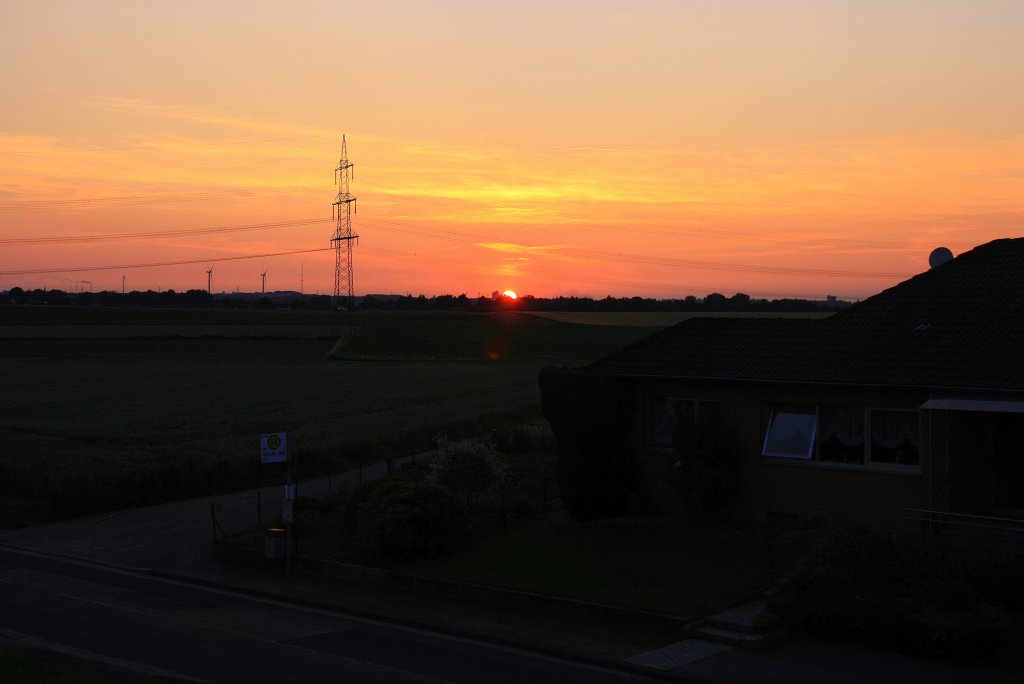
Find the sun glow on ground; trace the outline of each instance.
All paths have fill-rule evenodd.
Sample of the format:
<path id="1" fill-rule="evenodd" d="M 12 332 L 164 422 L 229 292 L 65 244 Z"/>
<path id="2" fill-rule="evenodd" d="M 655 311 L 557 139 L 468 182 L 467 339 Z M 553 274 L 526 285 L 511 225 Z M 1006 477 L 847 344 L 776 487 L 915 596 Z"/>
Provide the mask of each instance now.
<path id="1" fill-rule="evenodd" d="M 511 290 L 505 290 L 502 294 L 502 296 L 508 299 L 513 300 L 517 299 L 517 293 Z"/>

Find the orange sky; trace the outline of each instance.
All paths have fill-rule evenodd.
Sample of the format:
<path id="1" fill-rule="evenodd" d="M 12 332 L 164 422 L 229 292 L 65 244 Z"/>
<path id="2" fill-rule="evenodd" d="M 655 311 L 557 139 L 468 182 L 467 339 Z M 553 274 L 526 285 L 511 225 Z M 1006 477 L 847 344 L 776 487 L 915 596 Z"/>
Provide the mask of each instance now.
<path id="1" fill-rule="evenodd" d="M 237 257 L 330 248 L 333 172 L 346 133 L 357 199 L 356 293 L 488 294 L 503 289 L 539 296 L 680 296 L 743 291 L 752 295 L 863 298 L 926 268 L 929 250 L 943 244 L 958 253 L 991 239 L 1024 235 L 1024 3 L 1008 0 L 799 1 L 519 2 L 502 9 L 475 2 L 28 2 L 4 0 L 0 16 L 0 289 L 43 286 L 71 290 L 129 289 L 206 288 L 206 268 L 214 267 L 214 291 L 257 291 L 267 269 L 267 289 L 331 293 L 335 260 L 330 250 L 243 259 Z M 183 261 L 191 264 L 129 267 Z"/>

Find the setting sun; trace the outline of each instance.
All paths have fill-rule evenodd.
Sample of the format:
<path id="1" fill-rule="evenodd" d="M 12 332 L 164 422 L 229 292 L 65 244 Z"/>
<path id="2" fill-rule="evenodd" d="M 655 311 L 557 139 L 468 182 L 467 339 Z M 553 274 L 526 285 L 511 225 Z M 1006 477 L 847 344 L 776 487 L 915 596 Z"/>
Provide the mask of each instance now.
<path id="1" fill-rule="evenodd" d="M 517 299 L 517 293 L 511 290 L 505 290 L 502 294 L 502 296 L 508 299 L 513 300 Z"/>

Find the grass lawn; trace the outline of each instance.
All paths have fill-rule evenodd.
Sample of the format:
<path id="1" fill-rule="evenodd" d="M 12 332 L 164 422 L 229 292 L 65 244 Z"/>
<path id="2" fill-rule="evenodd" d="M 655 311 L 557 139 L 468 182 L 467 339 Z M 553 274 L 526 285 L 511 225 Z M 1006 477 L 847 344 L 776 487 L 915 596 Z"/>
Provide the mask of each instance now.
<path id="1" fill-rule="evenodd" d="M 701 528 L 675 521 L 637 519 L 575 525 L 534 524 L 483 541 L 468 550 L 432 559 L 402 563 L 398 570 L 485 585 L 553 595 L 693 618 L 703 616 L 771 583 L 773 574 L 769 567 L 766 541 L 762 530 L 724 526 Z"/>
<path id="2" fill-rule="evenodd" d="M 573 326 L 508 312 L 491 314 L 448 312 L 368 312 L 357 314 L 358 333 L 348 329 L 334 359 L 326 358 L 337 337 L 309 338 L 308 327 L 324 324 L 323 314 L 303 312 L 120 310 L 83 308 L 0 307 L 0 442 L 0 527 L 254 486 L 267 472 L 258 463 L 258 437 L 263 432 L 289 431 L 297 477 L 424 448 L 441 432 L 455 433 L 496 417 L 539 412 L 538 370 L 543 366 L 592 360 L 646 334 L 639 328 Z M 262 325 L 283 336 L 291 325 L 296 337 L 224 335 L 223 328 Z M 33 328 L 32 339 L 23 336 L 25 326 Z M 138 338 L 131 335 L 131 324 L 140 328 Z"/>
<path id="3" fill-rule="evenodd" d="M 56 502 L 59 512 L 76 513 L 123 507 L 252 486 L 261 475 L 258 446 L 260 433 L 289 430 L 297 477 L 303 476 L 333 460 L 337 468 L 356 463 L 357 457 L 380 458 L 382 454 L 422 448 L 439 431 L 468 420 L 529 410 L 539 402 L 536 375 L 542 362 L 462 362 L 404 363 L 255 360 L 241 354 L 239 359 L 144 359 L 0 358 L 5 391 L 0 396 L 0 435 L 6 447 L 0 458 L 0 495 Z M 11 512 L 27 510 L 19 503 Z"/>

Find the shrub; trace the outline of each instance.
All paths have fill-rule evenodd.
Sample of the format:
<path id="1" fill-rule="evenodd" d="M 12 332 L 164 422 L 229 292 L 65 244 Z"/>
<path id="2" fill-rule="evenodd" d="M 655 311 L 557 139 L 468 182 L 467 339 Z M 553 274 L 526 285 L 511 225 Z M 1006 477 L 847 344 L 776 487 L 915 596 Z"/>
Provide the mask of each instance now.
<path id="1" fill-rule="evenodd" d="M 383 479 L 362 485 L 354 490 L 346 502 L 343 520 L 345 536 L 357 555 L 367 561 L 386 564 L 395 561 L 430 557 L 454 550 L 466 541 L 469 531 L 464 509 L 448 491 L 434 485 L 393 479 Z"/>
<path id="2" fill-rule="evenodd" d="M 468 507 L 472 506 L 478 498 L 500 485 L 506 473 L 506 468 L 492 443 L 476 439 L 450 440 L 446 438 L 438 438 L 436 452 L 430 463 L 427 481 L 448 491 Z"/>
<path id="3" fill-rule="evenodd" d="M 713 518 L 719 515 L 732 498 L 739 482 L 738 465 L 740 454 L 736 447 L 734 434 L 717 418 L 709 424 L 699 424 L 683 421 L 677 426 L 674 442 L 674 459 L 671 471 L 672 484 L 682 497 L 685 510 L 693 517 L 699 519 Z"/>
<path id="4" fill-rule="evenodd" d="M 1024 612 L 1024 558 L 1000 558 L 984 555 L 974 555 L 967 560 L 967 571 L 982 600 L 1005 608 L 1011 612 L 1017 613 Z"/>
<path id="5" fill-rule="evenodd" d="M 1000 645 L 1000 630 L 1006 614 L 998 608 L 978 601 L 978 592 L 964 559 L 922 539 L 839 526 L 821 535 L 772 600 L 772 610 L 800 629 L 832 638 L 862 638 L 880 646 L 927 657 L 970 662 L 995 655 Z"/>
<path id="6" fill-rule="evenodd" d="M 511 454 L 546 452 L 553 452 L 555 448 L 554 437 L 548 424 L 542 420 L 501 428 L 494 430 L 493 435 L 496 448 L 502 453 Z"/>

